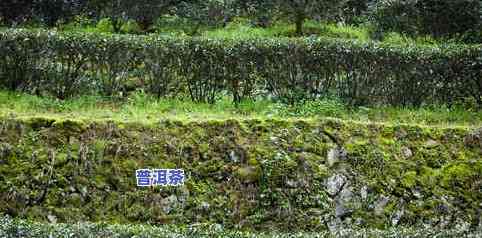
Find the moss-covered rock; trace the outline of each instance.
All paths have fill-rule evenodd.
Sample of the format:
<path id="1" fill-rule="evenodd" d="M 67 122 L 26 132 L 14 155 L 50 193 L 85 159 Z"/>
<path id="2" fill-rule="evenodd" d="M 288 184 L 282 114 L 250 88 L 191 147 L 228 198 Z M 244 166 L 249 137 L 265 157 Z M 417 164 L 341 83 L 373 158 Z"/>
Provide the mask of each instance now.
<path id="1" fill-rule="evenodd" d="M 239 179 L 244 182 L 249 183 L 257 182 L 259 179 L 261 175 L 261 168 L 257 166 L 246 166 L 237 169 L 235 174 L 236 174 Z"/>

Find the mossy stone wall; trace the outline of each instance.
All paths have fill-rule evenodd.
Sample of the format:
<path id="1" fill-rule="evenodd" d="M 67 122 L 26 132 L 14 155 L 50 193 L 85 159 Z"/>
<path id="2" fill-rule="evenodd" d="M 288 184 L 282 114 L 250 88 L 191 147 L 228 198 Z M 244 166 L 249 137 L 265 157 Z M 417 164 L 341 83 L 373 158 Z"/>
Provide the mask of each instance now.
<path id="1" fill-rule="evenodd" d="M 368 124 L 331 120 L 307 121 L 264 120 L 187 122 L 167 121 L 148 125 L 107 121 L 103 122 L 82 122 L 37 118 L 19 120 L 5 118 L 0 121 L 0 212 L 16 217 L 50 222 L 103 221 L 125 223 L 179 224 L 216 223 L 235 228 L 269 230 L 273 229 L 306 231 L 354 227 L 383 228 L 404 225 L 428 225 L 445 228 L 463 225 L 473 227 L 482 226 L 482 153 L 481 130 L 470 128 L 448 128 L 401 125 Z M 183 187 L 153 188 L 136 188 L 135 170 L 142 168 L 181 168 L 186 171 L 187 181 Z"/>

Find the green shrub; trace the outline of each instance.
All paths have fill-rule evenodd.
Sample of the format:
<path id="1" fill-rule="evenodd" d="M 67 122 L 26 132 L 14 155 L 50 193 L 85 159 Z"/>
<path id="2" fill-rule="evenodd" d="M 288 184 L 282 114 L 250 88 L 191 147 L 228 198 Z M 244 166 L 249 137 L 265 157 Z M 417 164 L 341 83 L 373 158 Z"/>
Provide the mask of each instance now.
<path id="1" fill-rule="evenodd" d="M 134 20 L 127 20 L 121 27 L 121 32 L 123 33 L 134 34 L 138 34 L 142 33 L 142 30 L 138 23 Z"/>
<path id="2" fill-rule="evenodd" d="M 411 37 L 395 32 L 391 32 L 386 34 L 385 35 L 382 42 L 385 44 L 394 45 L 405 45 L 409 44 L 416 45 L 414 44 L 423 45 L 430 45 L 435 46 L 442 43 L 438 40 L 437 40 L 430 36 L 425 36 Z"/>
<path id="3" fill-rule="evenodd" d="M 71 22 L 67 23 L 68 24 L 59 25 L 58 29 L 64 31 L 78 31 L 78 30 L 92 27 L 93 23 L 91 19 L 90 20 L 87 16 L 79 15 L 73 18 Z"/>
<path id="4" fill-rule="evenodd" d="M 341 25 L 343 26 L 332 24 L 330 24 L 325 26 L 321 35 L 324 36 L 336 38 L 349 39 L 355 39 L 363 41 L 368 41 L 370 38 L 369 34 L 367 29 L 360 27 L 355 27 L 347 25 Z"/>
<path id="5" fill-rule="evenodd" d="M 461 35 L 474 33 L 479 31 L 482 24 L 482 5 L 480 0 L 383 0 L 377 2 L 371 10 L 371 17 L 376 26 L 375 37 L 379 37 L 384 32 L 396 32 L 411 35 L 431 35 L 438 38 L 443 37 L 456 37 Z M 467 42 L 472 42 L 475 40 L 468 38 Z"/>
<path id="6" fill-rule="evenodd" d="M 108 33 L 112 33 L 114 32 L 114 28 L 112 23 L 110 19 L 108 18 L 103 18 L 97 23 L 96 27 L 99 32 Z"/>
<path id="7" fill-rule="evenodd" d="M 480 103 L 482 91 L 480 82 L 482 62 L 482 47 L 454 44 L 446 45 L 420 46 L 415 44 L 393 45 L 327 38 L 279 39 L 262 38 L 250 39 L 218 39 L 121 35 L 77 33 L 59 33 L 43 31 L 8 30 L 0 34 L 0 85 L 11 90 L 33 91 L 51 93 L 60 98 L 65 98 L 89 92 L 97 92 L 108 95 L 124 95 L 128 91 L 139 88 L 161 97 L 185 93 L 194 101 L 214 103 L 219 97 L 230 95 L 236 103 L 248 98 L 266 97 L 292 104 L 328 96 L 334 96 L 355 105 L 381 104 L 390 105 L 410 105 L 417 106 L 434 103 L 450 104 L 459 99 L 473 97 Z"/>
<path id="8" fill-rule="evenodd" d="M 463 237 L 474 238 L 479 236 L 482 231 L 469 231 L 463 227 L 450 230 L 445 230 L 429 228 L 415 228 L 397 227 L 384 230 L 370 229 L 352 229 L 342 228 L 332 231 L 287 233 L 279 232 L 246 231 L 230 230 L 219 224 L 201 224 L 184 227 L 172 225 L 164 225 L 124 224 L 90 223 L 65 224 L 59 223 L 55 224 L 40 223 L 10 218 L 4 216 L 0 218 L 0 234 L 4 237 L 31 237 L 35 238 L 54 237 L 64 238 L 71 237 L 85 238 L 96 237 L 106 237 L 108 238 L 121 237 L 185 238 L 189 237 L 204 238 L 211 238 L 215 237 L 226 238 L 312 238 L 345 237 L 361 238 L 364 237 L 391 237 L 395 238 L 408 237 L 422 238 L 437 237 Z"/>
<path id="9" fill-rule="evenodd" d="M 266 37 L 275 36 L 276 33 L 273 30 L 256 27 L 251 26 L 248 22 L 244 21 L 231 21 L 226 27 L 209 31 L 203 32 L 203 37 L 210 38 L 253 38 Z"/>
<path id="10" fill-rule="evenodd" d="M 368 9 L 368 5 L 370 1 L 371 0 L 345 0 L 341 10 L 341 18 L 342 16 L 344 22 L 350 24 L 355 24 L 357 25 L 366 21 L 366 12 Z"/>

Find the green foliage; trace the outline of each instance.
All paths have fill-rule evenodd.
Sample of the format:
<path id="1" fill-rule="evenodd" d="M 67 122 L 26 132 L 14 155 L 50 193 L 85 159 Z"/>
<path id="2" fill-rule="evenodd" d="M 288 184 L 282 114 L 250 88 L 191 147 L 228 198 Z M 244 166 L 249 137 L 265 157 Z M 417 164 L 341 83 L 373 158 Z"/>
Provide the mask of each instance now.
<path id="1" fill-rule="evenodd" d="M 346 0 L 342 6 L 342 12 L 341 16 L 344 23 L 353 24 L 357 25 L 362 23 L 366 21 L 366 14 L 370 0 Z"/>
<path id="2" fill-rule="evenodd" d="M 29 0 L 4 0 L 0 2 L 0 24 L 10 25 L 14 25 L 22 22 L 27 21 L 30 16 L 33 1 Z"/>
<path id="3" fill-rule="evenodd" d="M 187 34 L 192 36 L 197 35 L 200 28 L 203 27 L 216 27 L 225 26 L 228 22 L 232 15 L 234 10 L 233 8 L 234 0 L 195 0 L 193 1 L 181 1 L 177 6 L 177 15 L 193 24 L 190 32 L 187 32 Z"/>
<path id="4" fill-rule="evenodd" d="M 112 21 L 110 18 L 101 18 L 97 23 L 95 27 L 96 28 L 93 28 L 87 25 L 88 26 L 80 26 L 75 28 L 71 28 L 71 31 L 78 31 L 88 33 L 115 33 L 116 30 Z M 137 22 L 133 20 L 129 20 L 125 21 L 121 21 L 119 22 L 120 28 L 118 31 L 119 33 L 130 34 L 140 34 L 143 32 L 141 28 Z"/>
<path id="5" fill-rule="evenodd" d="M 82 15 L 77 15 L 79 16 L 76 16 L 69 22 L 65 24 L 60 24 L 58 25 L 58 29 L 62 31 L 76 31 L 80 29 L 92 28 L 93 26 L 93 21 L 87 17 Z"/>
<path id="6" fill-rule="evenodd" d="M 402 178 L 401 183 L 405 188 L 409 188 L 409 189 L 413 188 L 416 184 L 417 178 L 417 173 L 414 171 L 410 171 L 406 173 L 405 173 Z"/>
<path id="7" fill-rule="evenodd" d="M 233 21 L 226 25 L 226 27 L 206 31 L 201 35 L 206 38 L 229 38 L 233 39 L 240 38 L 258 38 L 271 37 L 275 36 L 280 33 L 272 28 L 266 28 L 254 27 L 250 26 L 247 22 L 241 20 L 239 21 Z"/>
<path id="8" fill-rule="evenodd" d="M 454 37 L 464 39 L 468 42 L 478 42 L 474 38 L 479 32 L 482 25 L 482 3 L 478 0 L 461 0 L 457 1 L 449 0 L 384 0 L 376 3 L 371 10 L 371 17 L 377 28 L 376 36 L 380 36 L 384 32 L 391 32 L 393 31 L 414 36 L 417 35 L 431 35 L 438 38 L 443 37 Z M 481 39 L 478 39 L 479 44 Z"/>
<path id="9" fill-rule="evenodd" d="M 391 33 L 386 33 L 382 41 L 384 44 L 393 45 L 428 45 L 435 46 L 439 44 L 443 44 L 441 41 L 437 40 L 430 36 L 424 36 L 412 37 L 398 33 L 394 32 L 389 32 Z"/>
<path id="10" fill-rule="evenodd" d="M 467 109 L 461 105 L 448 108 L 442 105 L 422 108 L 372 107 L 361 107 L 355 108 L 349 107 L 334 99 L 320 99 L 290 106 L 285 104 L 272 102 L 265 100 L 244 100 L 234 106 L 227 97 L 212 104 L 197 103 L 179 98 L 163 98 L 159 99 L 155 96 L 140 92 L 133 93 L 122 99 L 98 96 L 81 96 L 65 100 L 48 97 L 41 97 L 10 92 L 0 91 L 0 114 L 7 115 L 12 114 L 21 116 L 47 115 L 51 117 L 59 117 L 97 119 L 108 118 L 127 121 L 149 121 L 161 118 L 169 118 L 193 120 L 240 118 L 301 118 L 310 119 L 314 118 L 335 117 L 340 119 L 367 122 L 379 122 L 393 124 L 407 123 L 411 124 L 434 125 L 482 126 L 482 109 Z"/>
<path id="11" fill-rule="evenodd" d="M 319 33 L 320 36 L 324 36 L 329 37 L 345 39 L 353 39 L 361 41 L 369 41 L 370 37 L 369 33 L 367 29 L 362 27 L 356 27 L 348 25 L 342 25 L 329 24 L 322 26 L 322 28 L 321 33 Z M 309 28 L 309 24 L 307 24 L 308 26 Z"/>
<path id="12" fill-rule="evenodd" d="M 193 31 L 193 24 L 189 22 L 185 19 L 177 16 L 161 16 L 156 22 L 154 26 L 155 30 L 156 28 L 156 33 L 163 35 L 165 35 L 186 36 L 187 34 L 188 33 Z"/>
<path id="13" fill-rule="evenodd" d="M 123 33 L 134 34 L 138 34 L 142 32 L 141 26 L 135 21 L 133 20 L 128 20 L 122 25 L 120 31 Z"/>
<path id="14" fill-rule="evenodd" d="M 335 100 L 317 100 L 315 101 L 311 101 L 290 107 L 286 107 L 286 105 L 279 104 L 277 108 L 278 113 L 283 116 L 291 116 L 310 117 L 314 116 L 321 115 L 328 117 L 336 117 L 338 118 L 343 117 L 343 114 L 346 114 L 348 109 L 346 107 L 342 102 Z"/>
<path id="15" fill-rule="evenodd" d="M 15 25 L 31 22 L 39 22 L 46 26 L 53 27 L 59 22 L 65 21 L 69 21 L 71 18 L 80 13 L 86 1 L 82 0 L 72 0 L 68 1 L 56 0 L 2 0 L 0 3 L 0 23 L 4 23 L 11 26 L 17 26 Z"/>
<path id="16" fill-rule="evenodd" d="M 103 18 L 101 19 L 100 19 L 96 26 L 96 28 L 99 32 L 106 33 L 114 33 L 114 28 L 111 20 L 109 19 L 111 18 Z"/>
<path id="17" fill-rule="evenodd" d="M 273 0 L 274 5 L 276 10 L 280 12 L 283 15 L 287 16 L 288 19 L 295 24 L 296 28 L 296 33 L 298 36 L 303 34 L 303 26 L 306 19 L 312 19 L 316 16 L 321 18 L 325 20 L 330 17 L 327 15 L 330 13 L 337 12 L 340 7 L 344 4 L 344 1 L 338 0 Z"/>
<path id="18" fill-rule="evenodd" d="M 266 28 L 254 27 L 238 23 L 228 25 L 228 27 L 214 31 L 210 31 L 205 33 L 206 36 L 213 37 L 220 35 L 225 35 L 239 37 L 250 36 L 252 35 L 258 37 L 299 37 L 296 33 L 296 27 L 285 22 L 281 21 L 272 24 L 271 26 Z M 304 35 L 343 39 L 354 39 L 365 42 L 370 40 L 370 35 L 368 29 L 364 27 L 356 27 L 348 25 L 324 23 L 312 20 L 309 20 L 304 23 Z"/>
<path id="19" fill-rule="evenodd" d="M 92 0 L 88 1 L 87 8 L 90 14 L 93 14 L 100 18 L 109 18 L 112 24 L 114 32 L 118 33 L 121 32 L 122 24 L 131 21 L 129 20 L 136 21 L 138 29 L 144 32 L 149 32 L 153 30 L 152 27 L 156 20 L 163 14 L 167 13 L 173 7 L 181 1 L 169 0 L 136 0 L 138 1 L 122 0 L 111 1 L 109 0 Z"/>
<path id="20" fill-rule="evenodd" d="M 9 89 L 52 94 L 60 98 L 66 98 L 85 93 L 99 93 L 112 96 L 120 96 L 137 89 L 143 89 L 148 93 L 161 97 L 188 95 L 193 101 L 213 103 L 221 97 L 230 96 L 236 104 L 246 99 L 270 98 L 290 104 L 333 96 L 353 105 L 396 105 L 419 106 L 432 103 L 451 104 L 464 98 L 473 98 L 480 104 L 482 90 L 480 84 L 482 59 L 480 46 L 469 46 L 456 44 L 428 46 L 406 45 L 392 45 L 327 38 L 281 39 L 259 38 L 236 39 L 224 38 L 215 39 L 197 38 L 95 34 L 79 33 L 61 33 L 41 31 L 9 30 L 0 34 L 0 46 L 4 49 L 0 58 L 1 86 Z"/>
<path id="21" fill-rule="evenodd" d="M 4 237 L 27 237 L 37 238 L 52 237 L 65 238 L 74 236 L 79 238 L 102 237 L 141 237 L 164 238 L 187 238 L 191 237 L 202 238 L 307 238 L 351 237 L 353 238 L 376 237 L 391 237 L 396 238 L 409 237 L 420 238 L 443 237 L 477 237 L 478 231 L 470 232 L 464 229 L 442 230 L 430 228 L 430 229 L 425 228 L 419 229 L 398 227 L 385 230 L 367 229 L 343 229 L 332 231 L 326 231 L 314 233 L 307 232 L 303 233 L 260 232 L 240 231 L 230 230 L 218 225 L 206 224 L 185 227 L 169 225 L 158 226 L 146 225 L 122 224 L 92 223 L 64 224 L 54 224 L 40 223 L 6 217 L 1 217 L 0 234 Z"/>

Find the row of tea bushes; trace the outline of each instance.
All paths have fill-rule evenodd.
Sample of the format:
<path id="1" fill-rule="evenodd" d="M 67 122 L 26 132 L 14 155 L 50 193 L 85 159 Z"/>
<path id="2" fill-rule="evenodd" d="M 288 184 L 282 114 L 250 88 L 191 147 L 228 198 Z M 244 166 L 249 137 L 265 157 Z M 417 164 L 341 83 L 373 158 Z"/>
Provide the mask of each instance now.
<path id="1" fill-rule="evenodd" d="M 353 104 L 364 105 L 377 104 L 400 105 L 418 105 L 436 103 L 450 103 L 465 98 L 473 98 L 480 103 L 482 94 L 482 46 L 446 45 L 438 47 L 414 46 L 392 46 L 337 39 L 317 38 L 289 39 L 285 38 L 233 39 L 182 38 L 174 37 L 88 34 L 84 33 L 61 33 L 49 31 L 7 30 L 0 33 L 0 86 L 12 90 L 19 90 L 42 94 L 52 94 L 61 99 L 88 93 L 100 93 L 106 95 L 123 95 L 130 90 L 141 89 L 159 97 L 188 96 L 194 101 L 214 103 L 219 97 L 231 96 L 235 103 L 248 98 L 267 97 L 293 104 L 297 102 L 328 96 L 335 96 Z"/>
<path id="2" fill-rule="evenodd" d="M 233 231 L 223 229 L 220 225 L 201 224 L 196 226 L 191 226 L 182 228 L 169 225 L 160 226 L 138 225 L 125 225 L 85 223 L 69 224 L 45 224 L 12 219 L 8 217 L 0 217 L 0 235 L 3 237 L 23 237 L 42 238 L 53 237 L 64 238 L 77 237 L 81 238 L 100 237 L 118 238 L 125 237 L 148 237 L 177 238 L 194 237 L 199 238 L 203 237 L 242 238 L 312 238 L 335 237 L 348 237 L 352 238 L 363 237 L 391 237 L 395 238 L 400 237 L 426 238 L 431 237 L 479 237 L 481 232 L 474 231 L 470 232 L 463 229 L 457 230 L 417 229 L 400 228 L 384 230 L 355 230 L 341 229 L 333 232 L 305 233 L 299 233 L 291 234 L 270 232 L 272 233 Z"/>

